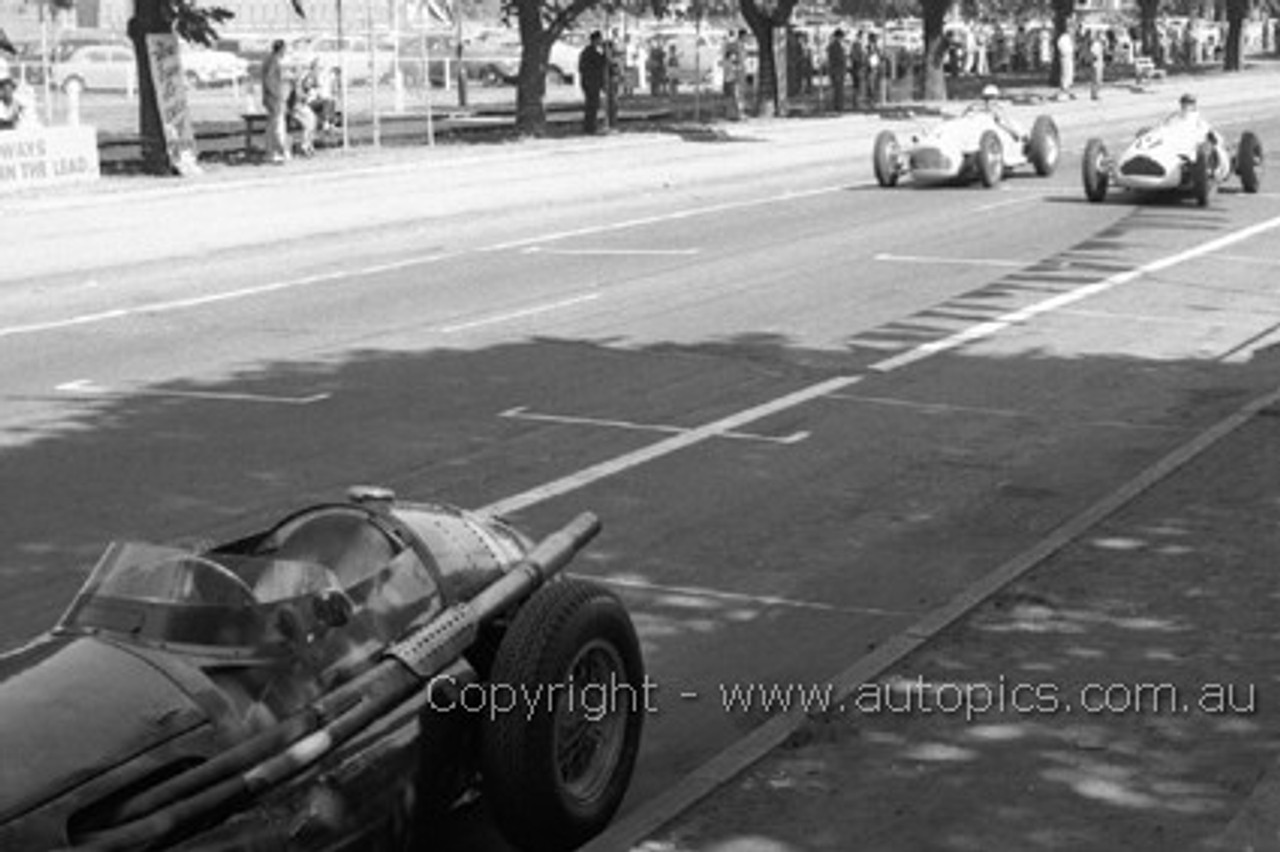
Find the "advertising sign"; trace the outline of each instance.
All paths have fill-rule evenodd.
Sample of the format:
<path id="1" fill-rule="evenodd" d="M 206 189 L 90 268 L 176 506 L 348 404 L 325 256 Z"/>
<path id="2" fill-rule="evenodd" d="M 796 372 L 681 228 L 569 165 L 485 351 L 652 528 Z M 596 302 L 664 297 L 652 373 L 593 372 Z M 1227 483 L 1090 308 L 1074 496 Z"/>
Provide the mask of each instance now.
<path id="1" fill-rule="evenodd" d="M 99 179 L 100 171 L 96 133 L 94 128 L 86 126 L 67 127 L 38 127 L 0 132 L 0 194 L 29 188 L 86 182 Z"/>
<path id="2" fill-rule="evenodd" d="M 146 34 L 146 45 L 169 162 L 182 175 L 199 173 L 196 143 L 187 96 L 186 82 L 183 73 L 178 36 L 171 34 Z"/>

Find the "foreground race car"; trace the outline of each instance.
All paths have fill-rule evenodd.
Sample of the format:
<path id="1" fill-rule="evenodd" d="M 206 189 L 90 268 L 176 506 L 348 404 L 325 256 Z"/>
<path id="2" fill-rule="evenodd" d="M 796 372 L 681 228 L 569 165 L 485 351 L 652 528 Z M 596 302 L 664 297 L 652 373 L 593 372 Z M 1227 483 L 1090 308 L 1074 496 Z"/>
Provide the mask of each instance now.
<path id="1" fill-rule="evenodd" d="M 184 547 L 135 543 L 112 543 L 55 629 L 0 662 L 0 850 L 423 849 L 440 816 L 458 801 L 484 794 L 501 832 L 519 849 L 574 849 L 604 828 L 627 790 L 639 743 L 646 678 L 636 635 L 625 609 L 611 592 L 581 579 L 552 579 L 600 529 L 594 515 L 584 514 L 536 545 L 500 520 L 444 506 L 399 502 L 385 489 L 357 488 L 349 501 L 308 507 L 253 535 L 220 546 Z"/>
<path id="2" fill-rule="evenodd" d="M 1050 176 L 1056 167 L 1060 151 L 1059 132 L 1053 119 L 1045 114 L 1037 117 L 1029 133 L 1012 119 L 989 97 L 968 106 L 961 115 L 949 118 L 911 137 L 909 146 L 904 146 L 892 131 L 882 131 L 876 138 L 873 151 L 874 172 L 880 187 L 895 187 L 902 176 L 910 175 L 914 180 L 931 183 L 979 181 L 984 187 L 995 187 L 1010 170 L 1030 164 L 1039 176 Z"/>
<path id="3" fill-rule="evenodd" d="M 1263 165 L 1261 142 L 1253 132 L 1244 131 L 1234 152 L 1230 149 L 1221 133 L 1195 115 L 1177 111 L 1153 127 L 1141 130 L 1118 157 L 1112 157 L 1103 141 L 1095 137 L 1087 142 L 1082 162 L 1082 180 L 1086 197 L 1091 202 L 1103 202 L 1111 185 L 1139 192 L 1189 195 L 1200 206 L 1205 206 L 1216 189 L 1234 174 L 1239 176 L 1243 191 L 1255 194 L 1260 188 Z"/>

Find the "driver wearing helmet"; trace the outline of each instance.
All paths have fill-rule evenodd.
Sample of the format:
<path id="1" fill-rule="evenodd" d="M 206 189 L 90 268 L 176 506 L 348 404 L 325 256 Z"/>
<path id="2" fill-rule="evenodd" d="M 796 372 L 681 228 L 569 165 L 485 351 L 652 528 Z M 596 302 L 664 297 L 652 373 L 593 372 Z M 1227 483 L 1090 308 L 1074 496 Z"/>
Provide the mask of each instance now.
<path id="1" fill-rule="evenodd" d="M 995 123 L 1004 129 L 1016 138 L 1025 139 L 1027 134 L 1018 122 L 1010 116 L 1004 107 L 999 101 L 1001 94 L 999 88 L 993 84 L 988 84 L 981 90 L 981 109 L 991 114 Z"/>
<path id="2" fill-rule="evenodd" d="M 1196 96 L 1190 93 L 1184 93 L 1179 100 L 1179 111 L 1171 118 L 1175 120 L 1188 123 L 1213 143 L 1217 144 L 1216 134 L 1209 123 L 1203 119 L 1198 110 L 1198 105 Z"/>

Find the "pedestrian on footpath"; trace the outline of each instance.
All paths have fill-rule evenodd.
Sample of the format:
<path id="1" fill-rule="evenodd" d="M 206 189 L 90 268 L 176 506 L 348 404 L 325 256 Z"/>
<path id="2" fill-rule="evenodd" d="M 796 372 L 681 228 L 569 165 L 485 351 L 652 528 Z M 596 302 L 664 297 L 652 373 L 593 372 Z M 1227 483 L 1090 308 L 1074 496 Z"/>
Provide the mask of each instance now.
<path id="1" fill-rule="evenodd" d="M 1071 92 L 1075 76 L 1075 42 L 1071 32 L 1071 22 L 1069 21 L 1057 41 L 1056 45 L 1059 54 L 1060 72 L 1060 91 L 1062 95 L 1069 98 L 1073 96 Z"/>
<path id="2" fill-rule="evenodd" d="M 1099 34 L 1095 34 L 1090 45 L 1090 58 L 1092 66 L 1092 77 L 1091 96 L 1092 100 L 1098 100 L 1103 82 L 1106 59 L 1105 50 L 1102 38 Z"/>
<path id="3" fill-rule="evenodd" d="M 605 86 L 606 69 L 609 61 L 604 49 L 602 32 L 592 31 L 588 43 L 579 54 L 578 69 L 580 83 L 584 96 L 584 114 L 583 129 L 586 134 L 593 135 L 597 133 L 599 111 L 602 91 Z"/>
<path id="4" fill-rule="evenodd" d="M 838 27 L 831 36 L 827 49 L 827 58 L 828 74 L 832 89 L 833 111 L 841 114 L 844 110 L 844 98 L 845 78 L 848 72 L 847 54 L 844 39 L 844 31 Z"/>
<path id="5" fill-rule="evenodd" d="M 270 162 L 280 164 L 287 162 L 290 157 L 290 146 L 287 124 L 288 97 L 289 93 L 284 74 L 283 62 L 286 46 L 285 41 L 277 39 L 273 42 L 271 53 L 264 62 L 262 70 L 263 84 L 263 105 L 267 113 L 266 140 L 267 155 Z"/>

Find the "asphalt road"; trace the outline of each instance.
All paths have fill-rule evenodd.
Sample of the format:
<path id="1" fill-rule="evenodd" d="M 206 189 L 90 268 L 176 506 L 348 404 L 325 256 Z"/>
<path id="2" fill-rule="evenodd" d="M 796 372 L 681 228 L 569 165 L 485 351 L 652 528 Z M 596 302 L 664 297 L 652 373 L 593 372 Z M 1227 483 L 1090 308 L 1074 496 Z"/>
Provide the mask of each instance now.
<path id="1" fill-rule="evenodd" d="M 224 535 L 311 498 L 335 497 L 351 482 L 380 482 L 405 495 L 503 511 L 537 534 L 589 507 L 605 520 L 605 532 L 573 568 L 617 588 L 632 609 L 658 690 L 628 808 L 654 796 L 760 722 L 764 713 L 725 710 L 719 694 L 732 684 L 821 682 L 1195 433 L 1275 383 L 1280 306 L 1273 291 L 1280 260 L 1280 193 L 1223 190 L 1205 210 L 1186 203 L 1084 202 L 1077 155 L 1089 133 L 1121 137 L 1126 126 L 1100 115 L 1063 132 L 1067 155 L 1054 178 L 1014 177 L 999 188 L 878 189 L 870 177 L 869 146 L 814 147 L 812 156 L 771 169 L 775 141 L 730 143 L 672 156 L 667 147 L 621 149 L 629 164 L 613 176 L 594 159 L 573 179 L 595 188 L 566 205 L 538 199 L 538 181 L 554 179 L 533 159 L 502 208 L 479 215 L 371 215 L 368 227 L 325 228 L 324 209 L 289 208 L 272 242 L 233 239 L 232 219 L 205 220 L 207 240 L 172 256 L 163 227 L 137 232 L 136 261 L 101 265 L 55 258 L 0 286 L 0 388 L 0 500 L 0 648 L 12 647 L 55 620 L 107 539 Z M 1255 103 L 1212 113 L 1235 135 L 1246 118 L 1264 141 L 1280 139 L 1280 105 Z M 393 195 L 397 171 L 332 190 Z M 482 821 L 474 813 L 450 829 L 457 848 L 471 848 Z M 729 157 L 753 157 L 763 173 L 753 177 L 727 168 Z M 671 179 L 630 184 L 631 169 Z"/>

